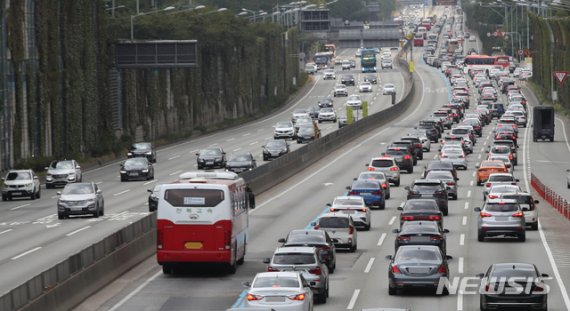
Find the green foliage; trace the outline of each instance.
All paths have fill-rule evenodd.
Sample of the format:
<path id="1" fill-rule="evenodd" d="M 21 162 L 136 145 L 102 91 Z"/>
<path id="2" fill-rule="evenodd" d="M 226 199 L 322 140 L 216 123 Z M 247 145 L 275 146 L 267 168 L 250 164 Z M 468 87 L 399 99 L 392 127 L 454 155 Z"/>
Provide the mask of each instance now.
<path id="1" fill-rule="evenodd" d="M 362 104 L 362 110 L 363 118 L 369 117 L 368 116 L 368 101 L 363 101 Z"/>
<path id="2" fill-rule="evenodd" d="M 354 122 L 353 109 L 351 106 L 346 106 L 346 112 L 347 120 L 347 124 L 352 124 Z"/>

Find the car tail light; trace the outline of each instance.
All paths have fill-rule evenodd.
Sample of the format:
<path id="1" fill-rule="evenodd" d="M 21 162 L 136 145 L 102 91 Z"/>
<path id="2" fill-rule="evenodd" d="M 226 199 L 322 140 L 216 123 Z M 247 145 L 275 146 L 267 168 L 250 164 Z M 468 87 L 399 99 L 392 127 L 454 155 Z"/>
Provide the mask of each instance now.
<path id="1" fill-rule="evenodd" d="M 493 216 L 489 213 L 482 211 L 481 210 L 480 215 L 481 218 L 491 217 Z"/>
<path id="2" fill-rule="evenodd" d="M 431 236 L 430 240 L 435 241 L 439 241 L 443 240 L 443 237 L 438 235 L 433 235 L 435 236 Z"/>
<path id="3" fill-rule="evenodd" d="M 354 196 L 358 195 L 358 192 L 354 191 L 351 191 L 347 194 L 350 196 Z"/>
<path id="4" fill-rule="evenodd" d="M 406 221 L 412 221 L 414 220 L 414 216 L 401 216 L 401 220 Z"/>
<path id="5" fill-rule="evenodd" d="M 441 216 L 439 215 L 431 215 L 427 217 L 429 221 L 430 220 L 434 220 L 437 221 L 441 220 Z"/>
<path id="6" fill-rule="evenodd" d="M 250 301 L 254 301 L 261 300 L 265 297 L 262 296 L 250 294 L 247 294 L 247 300 Z"/>
<path id="7" fill-rule="evenodd" d="M 411 158 L 410 155 L 406 155 L 402 158 L 405 160 L 409 160 Z"/>
<path id="8" fill-rule="evenodd" d="M 329 210 L 331 211 L 329 212 L 335 212 L 336 210 L 336 209 L 331 207 Z"/>
<path id="9" fill-rule="evenodd" d="M 446 183 L 448 184 L 447 185 L 453 186 L 454 184 L 455 186 L 455 182 L 450 181 Z"/>
<path id="10" fill-rule="evenodd" d="M 267 272 L 279 272 L 279 270 L 275 268 L 271 267 L 273 266 L 268 266 L 267 268 Z"/>
<path id="11" fill-rule="evenodd" d="M 359 209 L 363 212 L 367 212 L 367 208 L 364 207 L 364 208 Z"/>
<path id="12" fill-rule="evenodd" d="M 157 249 L 162 249 L 163 247 L 163 242 L 164 234 L 162 229 L 158 229 L 157 232 Z"/>
<path id="13" fill-rule="evenodd" d="M 398 167 L 396 166 L 394 166 L 390 168 L 390 171 L 398 171 Z"/>
<path id="14" fill-rule="evenodd" d="M 438 271 L 438 273 L 447 273 L 447 267 L 446 269 L 445 265 L 442 264 L 439 268 Z"/>
<path id="15" fill-rule="evenodd" d="M 488 196 L 489 199 L 493 199 L 498 198 L 498 195 L 494 195 L 490 194 Z"/>
<path id="16" fill-rule="evenodd" d="M 485 185 L 485 187 L 489 188 L 490 186 L 491 188 L 491 183 L 489 182 L 488 181 Z"/>
<path id="17" fill-rule="evenodd" d="M 354 232 L 354 227 L 353 226 L 349 226 L 349 234 L 353 234 Z"/>
<path id="18" fill-rule="evenodd" d="M 369 165 L 368 170 L 369 171 L 375 171 L 375 168 L 374 167 L 370 167 Z"/>
<path id="19" fill-rule="evenodd" d="M 423 147 L 421 143 L 417 143 L 413 145 L 418 148 L 422 148 Z"/>
<path id="20" fill-rule="evenodd" d="M 543 292 L 544 290 L 545 289 L 541 286 L 533 286 L 533 292 Z"/>
<path id="21" fill-rule="evenodd" d="M 398 266 L 396 265 L 392 265 L 391 268 L 392 273 L 401 273 L 401 272 Z"/>
<path id="22" fill-rule="evenodd" d="M 511 154 L 509 154 L 509 160 L 512 160 L 513 159 L 513 155 Z"/>
<path id="23" fill-rule="evenodd" d="M 319 267 L 312 269 L 308 270 L 309 273 L 316 275 L 321 275 L 322 271 L 320 267 Z"/>
<path id="24" fill-rule="evenodd" d="M 303 301 L 305 298 L 305 294 L 300 294 L 296 295 L 288 296 L 288 299 L 298 301 Z"/>
<path id="25" fill-rule="evenodd" d="M 384 189 L 387 189 L 387 184 L 386 183 L 382 183 L 381 187 Z"/>
<path id="26" fill-rule="evenodd" d="M 372 194 L 375 195 L 382 195 L 382 191 L 380 190 L 375 190 L 377 191 L 373 191 Z"/>
<path id="27" fill-rule="evenodd" d="M 516 213 L 512 214 L 512 217 L 524 217 L 524 213 L 521 211 L 517 211 Z"/>
<path id="28" fill-rule="evenodd" d="M 410 239 L 410 237 L 408 236 L 398 236 L 398 240 L 403 241 L 409 241 Z"/>
<path id="29" fill-rule="evenodd" d="M 317 223 L 314 227 L 315 231 L 316 230 L 320 229 L 320 227 Z"/>

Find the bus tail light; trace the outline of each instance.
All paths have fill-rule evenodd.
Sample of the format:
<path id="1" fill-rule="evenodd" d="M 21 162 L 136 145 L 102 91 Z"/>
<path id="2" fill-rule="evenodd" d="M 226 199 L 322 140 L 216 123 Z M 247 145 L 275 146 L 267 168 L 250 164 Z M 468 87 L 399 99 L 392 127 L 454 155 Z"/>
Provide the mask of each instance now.
<path id="1" fill-rule="evenodd" d="M 164 235 L 163 230 L 159 229 L 157 231 L 157 249 L 163 249 L 163 241 Z"/>

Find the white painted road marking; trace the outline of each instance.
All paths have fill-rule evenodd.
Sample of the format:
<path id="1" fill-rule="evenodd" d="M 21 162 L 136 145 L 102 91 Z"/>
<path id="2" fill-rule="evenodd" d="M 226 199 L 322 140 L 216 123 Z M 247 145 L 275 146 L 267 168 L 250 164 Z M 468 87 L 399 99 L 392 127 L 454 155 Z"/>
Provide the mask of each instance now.
<path id="1" fill-rule="evenodd" d="M 465 234 L 462 233 L 460 236 L 460 246 L 464 246 L 465 242 Z"/>
<path id="2" fill-rule="evenodd" d="M 470 198 L 472 193 L 470 189 L 467 193 L 467 197 Z"/>
<path id="3" fill-rule="evenodd" d="M 152 179 L 154 180 L 151 180 L 147 182 L 146 182 L 142 185 L 146 185 L 157 182 L 159 180 L 155 179 Z"/>
<path id="4" fill-rule="evenodd" d="M 463 216 L 462 221 L 462 225 L 464 225 L 464 227 L 467 223 L 467 216 Z"/>
<path id="5" fill-rule="evenodd" d="M 383 242 L 386 237 L 386 233 L 382 233 L 382 234 L 378 241 L 377 246 L 381 246 Z"/>
<path id="6" fill-rule="evenodd" d="M 37 247 L 35 248 L 34 248 L 11 258 L 11 260 L 16 260 L 31 253 L 36 251 L 42 248 L 43 247 Z"/>
<path id="7" fill-rule="evenodd" d="M 182 170 L 178 170 L 174 172 L 169 174 L 171 176 L 179 174 L 183 171 Z"/>
<path id="8" fill-rule="evenodd" d="M 458 273 L 463 274 L 464 272 L 464 257 L 460 257 L 459 259 L 458 268 Z"/>
<path id="9" fill-rule="evenodd" d="M 354 307 L 358 298 L 359 292 L 360 294 L 360 289 L 355 289 L 353 294 L 351 298 L 347 307 L 347 310 L 352 310 Z"/>
<path id="10" fill-rule="evenodd" d="M 78 229 L 67 234 L 65 235 L 67 236 L 71 236 L 77 233 L 87 229 L 91 227 L 92 226 L 85 226 L 85 227 Z"/>
<path id="11" fill-rule="evenodd" d="M 468 209 L 469 207 L 469 202 L 465 202 L 465 206 L 464 209 Z"/>
<path id="12" fill-rule="evenodd" d="M 129 189 L 113 194 L 115 196 L 119 196 L 126 193 L 130 191 L 130 189 Z"/>
<path id="13" fill-rule="evenodd" d="M 13 231 L 13 229 L 6 229 L 8 230 L 1 231 L 0 234 L 1 235 L 5 233 L 7 233 L 11 231 Z"/>
<path id="14" fill-rule="evenodd" d="M 168 159 L 168 160 L 172 160 L 180 157 L 180 155 L 177 155 L 173 156 L 169 158 Z"/>
<path id="15" fill-rule="evenodd" d="M 375 260 L 375 259 L 373 256 L 369 261 L 364 271 L 364 273 L 369 273 Z"/>
<path id="16" fill-rule="evenodd" d="M 24 205 L 17 206 L 13 208 L 9 209 L 11 210 L 15 210 L 28 206 L 30 206 L 30 204 L 22 204 Z"/>
<path id="17" fill-rule="evenodd" d="M 248 145 L 252 146 L 258 143 L 258 141 L 255 141 L 251 143 Z"/>
<path id="18" fill-rule="evenodd" d="M 389 225 L 393 225 L 396 219 L 396 216 L 393 216 L 389 222 Z"/>

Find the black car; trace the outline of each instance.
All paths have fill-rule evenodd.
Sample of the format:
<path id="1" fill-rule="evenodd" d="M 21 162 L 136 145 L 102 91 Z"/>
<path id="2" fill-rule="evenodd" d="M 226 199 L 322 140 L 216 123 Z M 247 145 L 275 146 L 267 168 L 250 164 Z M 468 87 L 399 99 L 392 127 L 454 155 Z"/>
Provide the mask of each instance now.
<path id="1" fill-rule="evenodd" d="M 288 153 L 289 153 L 289 147 L 288 143 L 284 140 L 271 140 L 266 143 L 266 144 L 262 146 L 263 150 L 263 160 L 266 161 L 277 158 Z"/>
<path id="2" fill-rule="evenodd" d="M 150 193 L 148 199 L 149 212 L 152 212 L 157 210 L 158 204 L 158 200 L 161 184 L 156 184 L 153 189 L 148 189 L 146 190 Z"/>
<path id="3" fill-rule="evenodd" d="M 154 179 L 154 169 L 152 163 L 146 158 L 130 158 L 120 164 L 120 177 L 121 181 L 125 181 L 135 179 L 139 179 L 150 180 Z"/>
<path id="4" fill-rule="evenodd" d="M 315 128 L 311 126 L 304 126 L 299 128 L 296 135 L 297 143 L 308 143 L 313 141 L 319 138 L 321 132 L 318 128 L 315 132 Z"/>
<path id="5" fill-rule="evenodd" d="M 157 162 L 157 158 L 156 153 L 154 150 L 152 143 L 146 142 L 138 142 L 140 143 L 135 143 L 131 145 L 127 154 L 128 159 L 129 158 L 142 157 L 146 157 L 150 162 L 155 163 Z"/>
<path id="6" fill-rule="evenodd" d="M 377 76 L 376 75 L 368 74 L 363 77 L 363 81 L 366 82 L 370 82 L 372 84 L 377 84 L 378 82 Z"/>
<path id="7" fill-rule="evenodd" d="M 480 309 L 485 310 L 498 309 L 504 307 L 508 307 L 519 310 L 528 308 L 530 310 L 547 310 L 548 285 L 543 282 L 543 278 L 549 278 L 548 274 L 540 273 L 534 264 L 522 263 L 495 263 L 490 266 L 485 274 L 478 274 L 478 277 L 482 278 L 480 297 Z"/>
<path id="8" fill-rule="evenodd" d="M 415 127 L 415 129 L 424 130 L 426 131 L 426 135 L 430 141 L 431 142 L 438 142 L 438 141 L 441 136 L 441 135 L 439 131 L 434 124 L 420 124 L 419 126 Z"/>
<path id="9" fill-rule="evenodd" d="M 332 99 L 328 97 L 321 99 L 318 101 L 318 105 L 319 109 L 322 108 L 329 107 L 333 107 L 334 105 L 333 99 Z M 318 110 L 317 112 L 317 117 L 318 115 Z"/>
<path id="10" fill-rule="evenodd" d="M 403 206 L 397 208 L 397 210 L 401 211 L 400 216 L 400 227 L 407 221 L 433 221 L 437 222 L 441 229 L 443 229 L 443 214 L 435 200 L 430 198 L 431 199 L 409 199 L 405 202 Z"/>
<path id="11" fill-rule="evenodd" d="M 434 128 L 437 132 L 437 139 L 431 141 L 433 142 L 437 142 L 441 137 L 443 132 L 443 128 L 442 125 L 435 120 L 429 120 L 425 119 L 427 120 L 421 120 L 419 123 L 418 128 L 422 129 L 426 129 L 428 130 L 428 134 L 431 140 L 433 136 L 433 134 L 431 129 Z"/>
<path id="12" fill-rule="evenodd" d="M 450 171 L 453 175 L 457 182 L 458 178 L 457 175 L 457 171 L 456 169 L 451 162 L 438 160 L 431 160 L 425 168 L 423 177 L 425 178 L 430 171 Z"/>
<path id="13" fill-rule="evenodd" d="M 308 108 L 308 113 L 310 117 L 314 120 L 318 119 L 318 116 L 320 109 L 318 106 L 313 106 Z"/>
<path id="14" fill-rule="evenodd" d="M 439 208 L 446 217 L 448 214 L 448 194 L 446 185 L 440 180 L 434 179 L 418 179 L 414 181 L 413 185 L 405 188 L 408 192 L 407 197 L 408 200 L 413 199 L 433 199 L 436 201 Z"/>
<path id="15" fill-rule="evenodd" d="M 416 151 L 416 149 L 414 145 L 411 141 L 393 141 L 389 146 L 389 147 L 400 148 L 404 148 L 408 150 L 408 151 L 412 156 L 413 161 L 413 165 L 417 165 L 418 155 Z M 423 150 L 422 152 L 422 157 L 423 155 Z"/>
<path id="16" fill-rule="evenodd" d="M 238 173 L 251 170 L 256 168 L 256 161 L 251 153 L 247 152 L 240 152 L 242 153 L 237 153 L 230 156 L 226 163 L 226 170 Z"/>
<path id="17" fill-rule="evenodd" d="M 395 241 L 395 252 L 400 246 L 407 245 L 434 245 L 439 247 L 445 255 L 446 253 L 446 234 L 450 231 L 446 229 L 442 230 L 436 221 L 405 221 L 402 225 L 400 229 L 394 229 L 393 232 L 397 234 Z"/>
<path id="18" fill-rule="evenodd" d="M 197 169 L 216 168 L 225 168 L 226 164 L 226 155 L 222 148 L 218 147 L 209 148 L 203 149 L 196 153 L 197 159 Z"/>
<path id="19" fill-rule="evenodd" d="M 341 84 L 348 86 L 350 85 L 355 86 L 355 80 L 354 75 L 343 75 L 341 78 Z"/>
<path id="20" fill-rule="evenodd" d="M 283 245 L 280 247 L 314 247 L 318 249 L 322 259 L 327 266 L 330 273 L 334 273 L 336 266 L 336 248 L 333 239 L 331 239 L 327 232 L 323 230 L 305 229 L 291 230 L 286 238 L 282 238 L 277 241 Z"/>
<path id="21" fill-rule="evenodd" d="M 408 173 L 413 173 L 414 168 L 413 159 L 413 155 L 407 148 L 393 147 L 389 147 L 383 155 L 383 156 L 392 157 L 396 162 L 396 163 L 401 170 L 407 170 Z"/>
<path id="22" fill-rule="evenodd" d="M 423 160 L 423 152 L 424 154 L 422 141 L 417 137 L 411 136 L 401 137 L 400 141 L 406 141 L 412 143 L 416 156 L 419 160 Z"/>
<path id="23" fill-rule="evenodd" d="M 442 278 L 450 279 L 448 260 L 453 258 L 444 254 L 439 247 L 431 245 L 412 245 L 408 246 L 403 246 L 399 247 L 394 256 L 387 256 L 391 260 L 388 271 L 389 283 L 389 295 L 394 295 L 399 293 L 399 291 L 407 289 L 430 289 L 437 290 Z M 450 294 L 445 286 L 442 291 L 436 293 L 442 295 Z"/>

